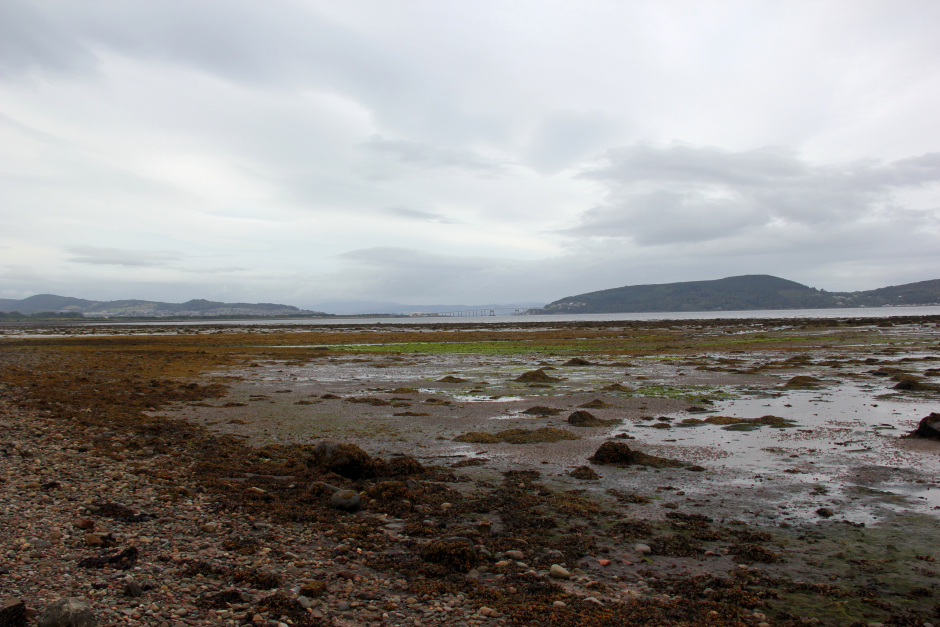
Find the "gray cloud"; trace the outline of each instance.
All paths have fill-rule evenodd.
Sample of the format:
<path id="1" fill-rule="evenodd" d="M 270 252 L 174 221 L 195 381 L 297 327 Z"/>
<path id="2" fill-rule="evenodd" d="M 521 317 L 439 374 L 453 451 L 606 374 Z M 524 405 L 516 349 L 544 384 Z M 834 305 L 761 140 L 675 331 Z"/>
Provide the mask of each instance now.
<path id="1" fill-rule="evenodd" d="M 75 256 L 68 259 L 68 261 L 82 264 L 105 265 L 113 265 L 133 267 L 155 267 L 164 266 L 182 259 L 184 255 L 178 253 L 162 251 L 150 251 L 128 250 L 113 248 L 103 248 L 87 246 L 72 246 L 67 250 Z"/>
<path id="2" fill-rule="evenodd" d="M 459 221 L 439 213 L 416 210 L 404 207 L 394 207 L 387 210 L 387 213 L 396 216 L 427 222 L 434 222 L 444 224 L 457 224 Z"/>
<path id="3" fill-rule="evenodd" d="M 740 237 L 759 229 L 784 231 L 793 226 L 837 228 L 846 233 L 854 224 L 882 220 L 890 230 L 903 221 L 905 229 L 935 229 L 938 217 L 936 211 L 905 211 L 893 203 L 896 193 L 940 183 L 940 152 L 885 163 L 872 161 L 820 166 L 811 164 L 786 151 L 763 149 L 736 153 L 713 148 L 636 146 L 609 151 L 605 165 L 581 174 L 586 178 L 600 181 L 609 189 L 605 203 L 585 211 L 578 225 L 564 231 L 570 235 L 627 238 L 644 245 L 702 241 Z"/>
<path id="4" fill-rule="evenodd" d="M 458 168 L 491 175 L 504 173 L 506 169 L 504 165 L 492 159 L 487 158 L 468 150 L 441 148 L 428 143 L 403 140 L 386 139 L 379 135 L 374 135 L 362 146 L 373 153 L 386 155 L 400 162 L 426 168 Z"/>
<path id="5" fill-rule="evenodd" d="M 199 297 L 315 304 L 317 299 L 353 298 L 430 302 L 538 301 L 615 285 L 714 278 L 747 272 L 767 272 L 829 289 L 860 289 L 937 277 L 940 161 L 940 83 L 935 30 L 940 4 L 914 0 L 891 4 L 863 3 L 847 13 L 840 2 L 795 3 L 758 0 L 744 12 L 736 2 L 713 3 L 707 11 L 679 11 L 656 0 L 603 4 L 600 12 L 580 3 L 454 2 L 187 0 L 8 0 L 0 3 L 0 218 L 0 289 L 20 293 L 68 290 L 71 295 L 99 298 L 105 289 L 164 301 Z"/>

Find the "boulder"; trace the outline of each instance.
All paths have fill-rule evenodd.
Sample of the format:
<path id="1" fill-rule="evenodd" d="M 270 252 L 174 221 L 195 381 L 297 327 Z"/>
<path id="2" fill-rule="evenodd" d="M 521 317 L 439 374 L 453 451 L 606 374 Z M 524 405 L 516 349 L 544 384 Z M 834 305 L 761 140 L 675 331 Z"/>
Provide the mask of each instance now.
<path id="1" fill-rule="evenodd" d="M 93 612 L 90 603 L 82 598 L 72 597 L 57 600 L 45 609 L 39 617 L 38 622 L 38 627 L 98 627 L 99 623 Z"/>
<path id="2" fill-rule="evenodd" d="M 347 443 L 325 440 L 314 446 L 307 461 L 308 465 L 317 467 L 324 473 L 332 472 L 348 479 L 355 480 L 375 477 L 377 473 L 377 464 L 366 452 L 356 445 Z"/>
<path id="3" fill-rule="evenodd" d="M 346 512 L 353 512 L 358 511 L 361 507 L 361 497 L 355 490 L 338 490 L 331 495 L 330 506 L 334 509 Z"/>
<path id="4" fill-rule="evenodd" d="M 536 383 L 544 383 L 561 381 L 561 379 L 548 376 L 541 368 L 536 370 L 526 372 L 512 380 L 517 382 Z"/>
<path id="5" fill-rule="evenodd" d="M 605 441 L 598 449 L 593 456 L 588 459 L 591 463 L 601 465 L 643 465 L 655 467 L 678 467 L 687 466 L 682 461 L 650 455 L 639 451 L 634 451 L 624 442 Z"/>
<path id="6" fill-rule="evenodd" d="M 932 439 L 940 439 L 940 414 L 934 412 L 929 415 L 921 419 L 916 429 L 910 433 L 908 437 Z"/>
<path id="7" fill-rule="evenodd" d="M 4 602 L 2 609 L 0 609 L 0 626 L 5 627 L 26 627 L 27 623 L 26 610 L 25 604 L 20 600 L 16 598 L 10 598 Z"/>
<path id="8" fill-rule="evenodd" d="M 591 427 L 608 426 L 621 423 L 622 421 L 618 419 L 611 419 L 609 420 L 599 419 L 589 412 L 581 410 L 578 410 L 569 415 L 567 422 L 573 426 L 582 427 Z"/>

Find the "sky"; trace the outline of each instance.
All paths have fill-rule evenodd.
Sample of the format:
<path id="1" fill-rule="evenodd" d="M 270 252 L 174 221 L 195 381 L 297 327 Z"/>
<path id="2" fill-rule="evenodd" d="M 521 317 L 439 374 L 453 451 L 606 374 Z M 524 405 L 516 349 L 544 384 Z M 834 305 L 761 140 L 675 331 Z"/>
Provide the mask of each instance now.
<path id="1" fill-rule="evenodd" d="M 3 0 L 0 4 L 0 298 L 47 293 L 101 300 L 131 298 L 180 302 L 190 299 L 282 303 L 328 311 L 362 301 L 432 304 L 546 303 L 566 296 L 626 285 L 715 279 L 745 274 L 770 274 L 831 291 L 854 291 L 940 278 L 940 4 L 934 0 L 726 0 L 393 0 Z"/>

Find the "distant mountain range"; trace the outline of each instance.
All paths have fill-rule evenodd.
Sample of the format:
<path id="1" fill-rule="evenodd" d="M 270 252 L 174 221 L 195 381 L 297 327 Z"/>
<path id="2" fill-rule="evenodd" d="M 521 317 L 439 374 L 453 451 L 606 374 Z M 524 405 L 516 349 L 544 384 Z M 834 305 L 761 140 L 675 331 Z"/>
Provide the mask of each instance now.
<path id="1" fill-rule="evenodd" d="M 338 301 L 318 305 L 328 312 L 304 310 L 290 305 L 267 303 L 227 303 L 196 299 L 181 304 L 141 300 L 96 301 L 48 294 L 41 294 L 22 299 L 0 299 L 0 313 L 16 312 L 20 314 L 31 315 L 43 313 L 67 313 L 89 317 L 210 317 L 233 316 L 306 316 L 359 315 L 375 314 L 380 315 L 406 315 L 414 313 L 430 314 L 471 310 L 494 310 L 507 311 L 515 308 L 524 309 L 540 308 L 545 303 L 525 303 L 510 305 L 411 305 L 389 302 L 367 301 Z"/>
<path id="2" fill-rule="evenodd" d="M 23 314 L 33 314 L 49 312 L 61 312 L 82 314 L 86 317 L 178 317 L 201 316 L 209 317 L 222 316 L 285 316 L 302 315 L 306 316 L 327 315 L 320 312 L 302 310 L 293 306 L 268 303 L 231 303 L 217 302 L 200 299 L 190 300 L 182 304 L 139 300 L 96 301 L 46 294 L 39 294 L 21 300 L 9 299 L 0 299 L 0 312 L 17 312 Z"/>
<path id="3" fill-rule="evenodd" d="M 544 307 L 544 313 L 618 313 L 741 310 L 807 309 L 924 305 L 940 305 L 940 279 L 856 292 L 828 292 L 769 275 L 745 275 L 716 280 L 628 286 L 565 297 Z"/>

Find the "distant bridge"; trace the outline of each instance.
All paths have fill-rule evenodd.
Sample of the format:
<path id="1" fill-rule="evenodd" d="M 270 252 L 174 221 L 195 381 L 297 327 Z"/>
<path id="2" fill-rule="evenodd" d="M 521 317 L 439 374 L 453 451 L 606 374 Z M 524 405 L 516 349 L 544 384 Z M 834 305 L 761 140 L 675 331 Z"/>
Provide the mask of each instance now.
<path id="1" fill-rule="evenodd" d="M 413 317 L 474 317 L 504 315 L 534 315 L 542 312 L 542 308 L 485 308 L 483 309 L 462 310 L 458 311 L 429 313 L 421 312 L 413 312 L 409 315 Z"/>

